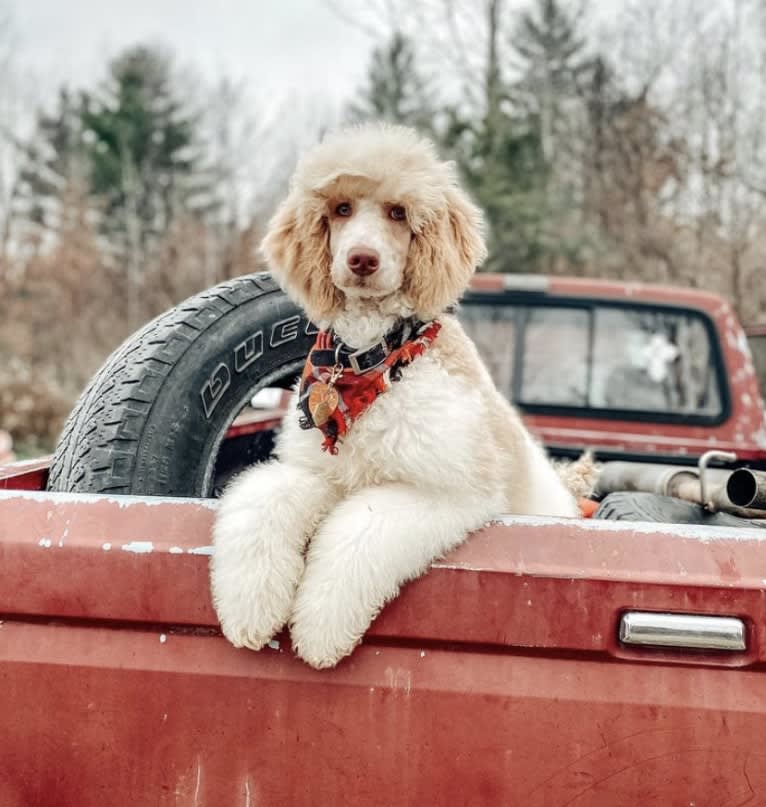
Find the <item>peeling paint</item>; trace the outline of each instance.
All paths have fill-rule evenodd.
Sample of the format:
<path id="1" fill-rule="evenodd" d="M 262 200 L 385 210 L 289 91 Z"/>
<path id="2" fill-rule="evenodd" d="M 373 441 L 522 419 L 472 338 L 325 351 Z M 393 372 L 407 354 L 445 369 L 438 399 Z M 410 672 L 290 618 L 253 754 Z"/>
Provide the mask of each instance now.
<path id="1" fill-rule="evenodd" d="M 173 546 L 168 549 L 169 554 L 182 554 L 184 553 L 184 549 L 180 547 L 176 546 Z"/>
<path id="2" fill-rule="evenodd" d="M 201 767 L 200 760 L 201 759 L 197 758 L 196 769 L 196 781 L 194 797 L 194 803 L 195 807 L 198 807 L 199 803 L 199 799 L 201 783 Z"/>
<path id="3" fill-rule="evenodd" d="M 41 538 L 38 543 L 38 545 L 44 548 L 50 548 L 52 545 L 52 540 L 47 538 Z"/>
<path id="4" fill-rule="evenodd" d="M 410 670 L 405 668 L 400 668 L 396 669 L 389 667 L 384 670 L 388 685 L 391 689 L 401 691 L 410 696 L 412 685 L 412 674 Z"/>
<path id="5" fill-rule="evenodd" d="M 102 549 L 105 551 L 110 551 L 112 547 L 111 543 L 107 542 L 106 542 L 102 544 Z"/>
<path id="6" fill-rule="evenodd" d="M 187 554 L 197 555 L 201 555 L 212 556 L 213 552 L 213 546 L 205 546 L 195 547 L 187 550 Z"/>
<path id="7" fill-rule="evenodd" d="M 432 568 L 437 568 L 453 570 L 482 571 L 484 566 L 479 566 L 467 562 L 453 561 L 450 562 L 436 561 L 432 563 Z"/>
<path id="8" fill-rule="evenodd" d="M 274 639 L 273 639 L 268 642 L 268 647 L 275 650 L 279 650 L 280 648 L 280 644 L 278 640 Z"/>
<path id="9" fill-rule="evenodd" d="M 252 803 L 249 778 L 245 779 L 245 807 L 252 807 Z"/>
<path id="10" fill-rule="evenodd" d="M 133 541 L 123 545 L 122 544 L 121 549 L 128 552 L 139 554 L 151 553 L 153 550 L 153 543 L 148 541 Z"/>
<path id="11" fill-rule="evenodd" d="M 42 491 L 12 490 L 2 490 L 0 494 L 0 499 L 10 499 L 19 498 L 52 504 L 65 503 L 101 503 L 106 502 L 117 505 L 121 508 L 128 508 L 142 505 L 152 507 L 162 505 L 180 507 L 198 507 L 211 511 L 218 511 L 218 500 L 210 499 L 196 499 L 176 497 L 166 497 L 156 496 L 148 497 L 127 495 L 123 496 L 112 496 L 104 494 L 74 493 L 66 493 Z"/>
<path id="12" fill-rule="evenodd" d="M 167 639 L 167 635 L 163 633 L 164 634 L 160 634 L 159 640 L 161 644 L 162 644 L 166 643 Z"/>

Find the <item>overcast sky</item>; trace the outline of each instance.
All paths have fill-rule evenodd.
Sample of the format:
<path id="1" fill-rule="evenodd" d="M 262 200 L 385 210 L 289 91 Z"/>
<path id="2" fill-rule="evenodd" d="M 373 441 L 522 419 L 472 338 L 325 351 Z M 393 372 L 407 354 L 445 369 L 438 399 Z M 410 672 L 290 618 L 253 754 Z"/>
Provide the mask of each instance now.
<path id="1" fill-rule="evenodd" d="M 53 89 L 63 82 L 85 87 L 103 75 L 106 61 L 124 47 L 139 42 L 164 42 L 172 47 L 180 66 L 191 65 L 213 79 L 224 75 L 247 80 L 258 94 L 320 91 L 339 100 L 348 96 L 364 76 L 371 45 L 370 39 L 331 13 L 321 0 L 127 0 L 0 0 L 0 9 L 9 7 L 16 32 L 18 57 L 45 83 L 48 76 Z"/>

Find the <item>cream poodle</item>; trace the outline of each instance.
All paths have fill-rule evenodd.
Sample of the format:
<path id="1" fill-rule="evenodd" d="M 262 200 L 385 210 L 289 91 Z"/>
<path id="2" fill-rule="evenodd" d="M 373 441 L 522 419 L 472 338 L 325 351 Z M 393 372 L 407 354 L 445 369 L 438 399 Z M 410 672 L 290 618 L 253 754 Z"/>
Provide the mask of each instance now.
<path id="1" fill-rule="evenodd" d="M 407 128 L 371 126 L 341 131 L 314 148 L 299 162 L 289 193 L 271 223 L 262 247 L 276 278 L 321 329 L 276 446 L 277 459 L 245 471 L 225 491 L 216 520 L 211 575 L 213 597 L 224 635 L 236 646 L 259 650 L 288 622 L 295 652 L 315 668 L 331 667 L 353 650 L 384 604 L 396 596 L 402 584 L 424 573 L 432 562 L 464 541 L 467 534 L 500 513 L 577 516 L 577 504 L 515 411 L 494 386 L 471 341 L 448 308 L 456 302 L 485 254 L 481 213 L 458 186 L 453 165 L 439 160 L 431 144 Z"/>

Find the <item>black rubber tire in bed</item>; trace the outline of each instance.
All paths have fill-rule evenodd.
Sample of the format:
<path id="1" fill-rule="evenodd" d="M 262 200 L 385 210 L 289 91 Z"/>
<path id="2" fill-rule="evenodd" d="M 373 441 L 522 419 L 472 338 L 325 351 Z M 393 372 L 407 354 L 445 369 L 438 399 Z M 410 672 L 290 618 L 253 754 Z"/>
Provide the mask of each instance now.
<path id="1" fill-rule="evenodd" d="M 725 513 L 709 513 L 698 505 L 675 498 L 640 492 L 618 492 L 607 495 L 593 516 L 598 519 L 629 521 L 658 522 L 669 524 L 690 524 L 725 527 L 749 527 L 766 525 Z"/>
<path id="2" fill-rule="evenodd" d="M 202 497 L 211 495 L 216 456 L 227 427 L 256 389 L 266 386 L 288 386 L 298 374 L 313 341 L 314 327 L 266 273 L 236 278 L 189 299 L 146 325 L 113 353 L 86 388 L 64 426 L 50 469 L 48 490 L 58 491 Z"/>

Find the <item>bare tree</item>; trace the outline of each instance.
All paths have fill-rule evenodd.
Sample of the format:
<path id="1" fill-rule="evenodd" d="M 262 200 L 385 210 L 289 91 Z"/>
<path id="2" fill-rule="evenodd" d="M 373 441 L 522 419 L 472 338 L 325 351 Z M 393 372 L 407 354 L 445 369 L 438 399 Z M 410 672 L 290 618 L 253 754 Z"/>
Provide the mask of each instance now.
<path id="1" fill-rule="evenodd" d="M 0 84 L 0 283 L 7 267 L 14 211 L 14 204 L 19 188 L 19 156 L 26 120 L 22 80 L 17 67 L 16 58 L 16 40 L 10 13 L 0 8 L 0 74 L 3 78 Z"/>

